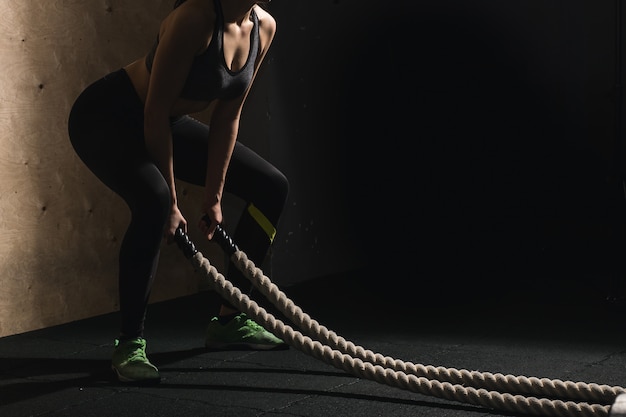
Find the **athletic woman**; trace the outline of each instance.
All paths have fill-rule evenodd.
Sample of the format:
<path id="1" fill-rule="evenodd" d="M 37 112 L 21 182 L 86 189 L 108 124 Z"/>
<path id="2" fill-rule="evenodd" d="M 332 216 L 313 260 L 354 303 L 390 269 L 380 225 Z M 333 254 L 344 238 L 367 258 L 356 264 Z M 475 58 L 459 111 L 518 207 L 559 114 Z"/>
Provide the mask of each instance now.
<path id="1" fill-rule="evenodd" d="M 146 342 L 143 337 L 146 311 L 158 261 L 161 241 L 173 242 L 177 227 L 187 231 L 187 221 L 178 207 L 175 178 L 204 187 L 204 197 L 201 207 L 202 217 L 208 216 L 211 224 L 199 219 L 198 226 L 207 239 L 212 239 L 216 226 L 223 222 L 222 201 L 224 192 L 232 193 L 247 202 L 233 235 L 234 240 L 255 264 L 260 265 L 267 254 L 276 232 L 276 227 L 287 197 L 289 185 L 285 176 L 272 165 L 237 140 L 241 113 L 254 79 L 275 35 L 276 21 L 261 5 L 270 1 L 238 0 L 177 0 L 173 9 L 162 22 L 153 47 L 146 55 L 94 82 L 81 93 L 71 110 L 68 126 L 71 143 L 81 159 L 92 172 L 127 203 L 131 213 L 131 220 L 120 247 L 119 259 L 120 333 L 115 342 L 112 367 L 121 382 L 152 382 L 160 380 L 158 369 L 145 357 Z M 205 343 L 208 348 L 282 349 L 288 346 L 224 300 L 219 312 L 209 323 Z M 231 263 L 226 277 L 240 288 L 251 286 Z M 205 125 L 188 115 L 206 110 L 210 111 L 210 122 Z"/>

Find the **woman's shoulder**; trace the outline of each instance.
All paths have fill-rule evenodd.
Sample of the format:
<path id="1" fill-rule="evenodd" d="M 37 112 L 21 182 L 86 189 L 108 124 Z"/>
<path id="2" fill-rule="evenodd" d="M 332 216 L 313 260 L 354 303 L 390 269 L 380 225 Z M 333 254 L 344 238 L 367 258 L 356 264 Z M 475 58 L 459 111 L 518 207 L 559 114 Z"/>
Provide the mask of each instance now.
<path id="1" fill-rule="evenodd" d="M 268 11 L 257 5 L 256 4 L 254 10 L 258 17 L 260 30 L 264 32 L 272 37 L 276 31 L 276 20 Z"/>

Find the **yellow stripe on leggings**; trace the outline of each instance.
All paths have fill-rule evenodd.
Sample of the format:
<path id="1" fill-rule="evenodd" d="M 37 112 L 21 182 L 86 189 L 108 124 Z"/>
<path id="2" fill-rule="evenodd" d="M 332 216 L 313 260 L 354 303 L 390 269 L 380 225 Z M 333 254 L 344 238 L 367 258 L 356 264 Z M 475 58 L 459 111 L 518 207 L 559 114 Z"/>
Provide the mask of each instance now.
<path id="1" fill-rule="evenodd" d="M 263 213 L 257 208 L 253 204 L 249 204 L 248 208 L 247 210 L 254 220 L 258 223 L 268 236 L 272 243 L 274 239 L 276 234 L 276 229 Z"/>

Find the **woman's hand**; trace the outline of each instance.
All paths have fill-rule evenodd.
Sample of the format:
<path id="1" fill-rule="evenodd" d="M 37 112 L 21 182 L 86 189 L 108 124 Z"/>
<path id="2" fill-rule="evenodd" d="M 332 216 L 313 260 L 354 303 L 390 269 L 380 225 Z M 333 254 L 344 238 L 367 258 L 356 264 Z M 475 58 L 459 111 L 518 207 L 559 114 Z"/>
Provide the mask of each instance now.
<path id="1" fill-rule="evenodd" d="M 221 207 L 220 203 L 209 203 L 205 201 L 202 206 L 202 211 L 210 220 L 210 224 L 207 224 L 204 218 L 200 220 L 198 226 L 201 231 L 208 240 L 212 240 L 214 233 L 216 229 L 217 225 L 221 224 L 223 220 Z"/>
<path id="2" fill-rule="evenodd" d="M 182 228 L 183 232 L 187 233 L 187 222 L 176 204 L 171 209 L 168 221 L 165 227 L 164 234 L 164 238 L 169 245 L 174 242 L 175 233 L 178 228 Z"/>

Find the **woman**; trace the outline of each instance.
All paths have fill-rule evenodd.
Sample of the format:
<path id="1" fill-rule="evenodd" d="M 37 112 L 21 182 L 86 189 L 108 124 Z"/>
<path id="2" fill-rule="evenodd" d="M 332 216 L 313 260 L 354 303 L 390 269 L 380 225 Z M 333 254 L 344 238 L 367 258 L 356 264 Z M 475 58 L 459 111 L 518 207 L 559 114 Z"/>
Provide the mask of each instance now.
<path id="1" fill-rule="evenodd" d="M 158 261 L 161 238 L 171 244 L 177 227 L 187 231 L 187 222 L 177 204 L 175 178 L 205 187 L 202 212 L 212 221 L 208 224 L 199 220 L 199 227 L 207 239 L 211 239 L 217 225 L 223 222 L 221 203 L 224 191 L 233 193 L 248 203 L 232 237 L 255 264 L 260 265 L 267 253 L 275 234 L 275 228 L 287 198 L 288 182 L 284 175 L 269 163 L 237 141 L 240 115 L 253 81 L 274 37 L 276 26 L 274 18 L 258 5 L 265 2 L 250 0 L 177 0 L 173 9 L 163 21 L 153 48 L 143 57 L 93 83 L 76 100 L 69 118 L 69 134 L 73 147 L 82 160 L 99 179 L 125 200 L 131 212 L 131 220 L 121 245 L 119 257 L 119 282 L 121 329 L 112 358 L 112 367 L 121 382 L 152 382 L 160 380 L 158 369 L 146 358 L 143 334 L 145 315 Z M 217 316 L 210 321 L 206 337 L 206 347 L 213 348 L 279 349 L 288 347 L 283 342 L 224 301 Z M 228 279 L 241 288 L 250 285 L 232 263 L 228 269 Z M 205 110 L 211 108 L 210 128 L 187 115 Z"/>

